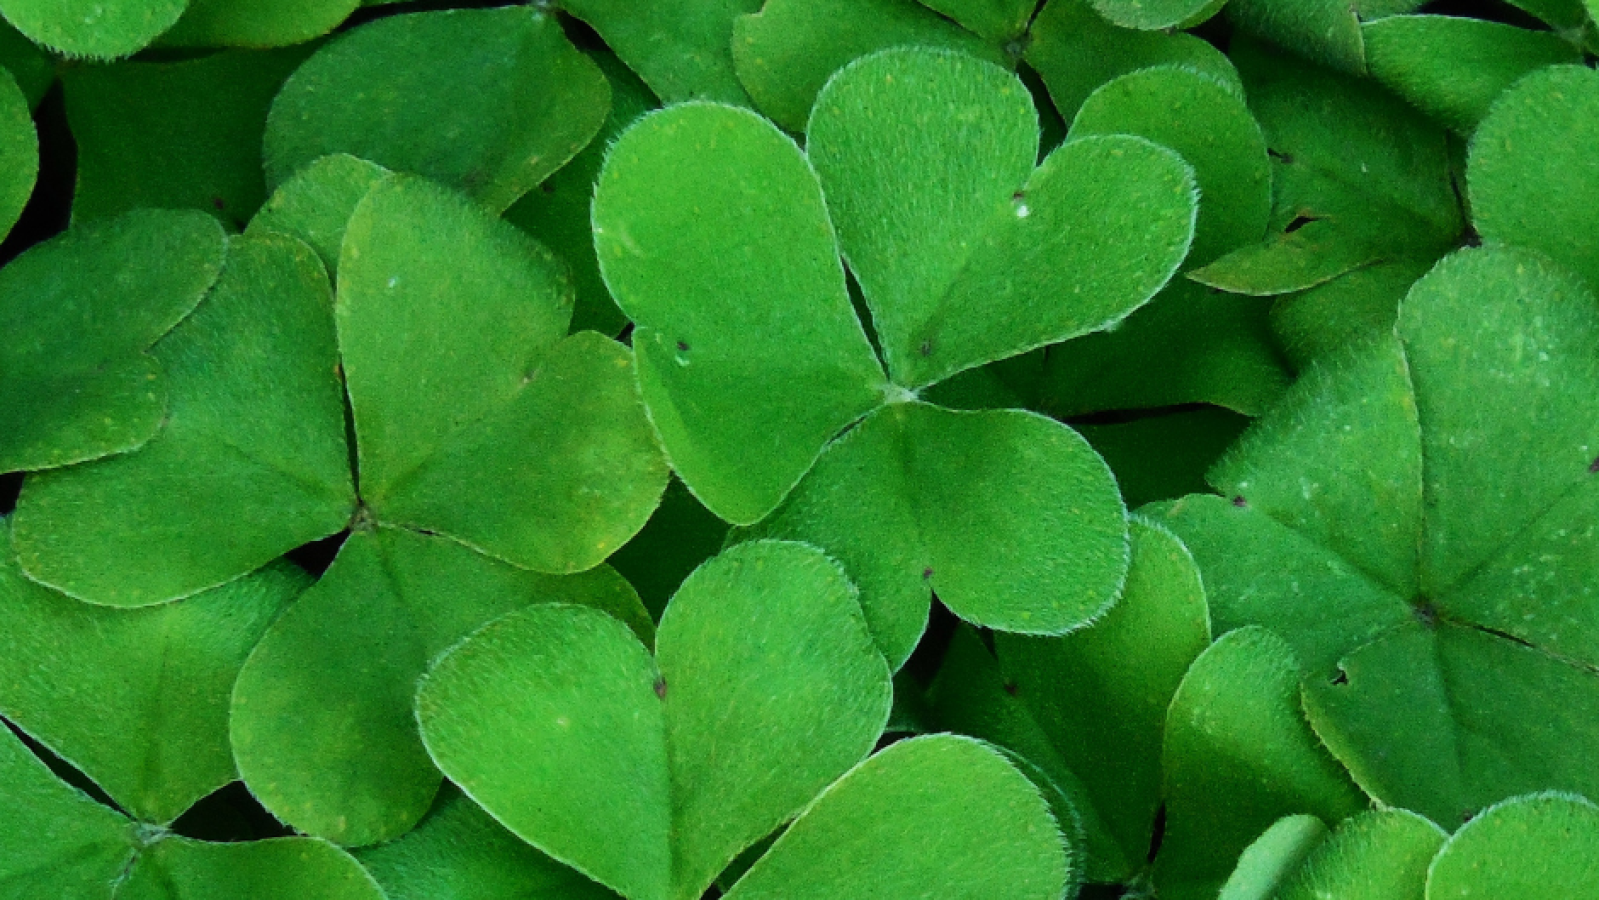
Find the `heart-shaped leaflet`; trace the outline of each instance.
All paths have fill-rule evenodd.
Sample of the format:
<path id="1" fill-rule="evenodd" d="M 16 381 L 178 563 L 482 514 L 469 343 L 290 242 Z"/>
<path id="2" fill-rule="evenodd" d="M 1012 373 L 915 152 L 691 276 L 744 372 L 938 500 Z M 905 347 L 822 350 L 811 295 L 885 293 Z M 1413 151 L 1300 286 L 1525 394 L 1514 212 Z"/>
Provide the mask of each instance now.
<path id="1" fill-rule="evenodd" d="M 822 185 L 841 246 L 871 310 L 892 380 L 914 390 L 980 364 L 1107 327 L 1143 305 L 1168 282 L 1187 253 L 1195 227 L 1197 191 L 1192 170 L 1175 152 L 1140 138 L 1116 135 L 1069 141 L 1038 165 L 1039 129 L 1029 92 L 1016 75 L 961 53 L 903 48 L 869 56 L 839 71 L 818 96 L 807 130 L 807 152 Z"/>
<path id="2" fill-rule="evenodd" d="M 813 548 L 786 542 L 753 542 L 732 548 L 694 571 L 675 595 L 661 621 L 655 658 L 622 623 L 596 610 L 556 604 L 531 607 L 497 620 L 441 657 L 418 688 L 417 713 L 428 752 L 451 779 L 521 838 L 633 900 L 687 900 L 699 897 L 737 853 L 766 836 L 868 753 L 887 721 L 891 691 L 888 669 L 869 636 L 852 588 L 837 565 Z"/>

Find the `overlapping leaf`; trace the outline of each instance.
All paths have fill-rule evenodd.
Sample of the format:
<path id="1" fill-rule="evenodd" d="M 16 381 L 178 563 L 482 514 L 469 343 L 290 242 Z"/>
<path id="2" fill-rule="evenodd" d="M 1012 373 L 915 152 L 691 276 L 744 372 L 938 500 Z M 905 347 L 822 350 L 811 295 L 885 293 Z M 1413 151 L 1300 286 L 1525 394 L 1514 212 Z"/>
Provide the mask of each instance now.
<path id="1" fill-rule="evenodd" d="M 1233 863 L 1256 836 L 1284 815 L 1305 812 L 1335 823 L 1360 811 L 1365 799 L 1345 772 L 1318 741 L 1299 709 L 1298 668 L 1291 646 L 1263 628 L 1247 627 L 1226 633 L 1193 663 L 1173 697 L 1166 721 L 1163 763 L 1166 827 L 1154 871 L 1154 882 L 1161 896 L 1180 900 L 1213 896 L 1229 876 Z"/>
<path id="2" fill-rule="evenodd" d="M 762 0 L 561 0 L 559 7 L 596 29 L 609 47 L 666 103 L 705 100 L 747 106 L 748 98 L 735 75 L 731 36 L 737 16 L 758 11 Z"/>
<path id="3" fill-rule="evenodd" d="M 308 41 L 329 33 L 359 7 L 359 0 L 189 0 L 188 6 L 181 18 L 161 36 L 158 45 L 165 47 L 238 47 L 261 48 L 284 46 Z"/>
<path id="4" fill-rule="evenodd" d="M 97 783 L 123 808 L 147 822 L 166 825 L 202 797 L 237 777 L 227 734 L 228 698 L 240 666 L 262 633 L 310 580 L 294 566 L 281 563 L 185 601 L 139 610 L 116 610 L 79 603 L 24 579 L 10 558 L 10 540 L 0 531 L 0 606 L 8 626 L 0 635 L 0 714 L 63 758 L 96 775 Z"/>
<path id="5" fill-rule="evenodd" d="M 0 329 L 9 337 L 0 347 L 0 393 L 8 399 L 0 408 L 0 471 L 33 470 L 63 465 L 135 449 L 154 435 L 167 411 L 167 377 L 148 349 L 196 306 L 218 276 L 225 251 L 223 230 L 202 214 L 171 211 L 139 211 L 109 222 L 82 226 L 26 252 L 0 272 Z"/>
<path id="6" fill-rule="evenodd" d="M 1517 798 L 1492 807 L 1459 830 L 1444 847 L 1429 868 L 1427 898 L 1466 898 L 1470 900 L 1515 896 L 1538 900 L 1590 900 L 1599 895 L 1599 809 L 1581 796 L 1548 793 Z"/>
<path id="7" fill-rule="evenodd" d="M 127 56 L 147 45 L 179 19 L 188 4 L 188 0 L 3 0 L 0 4 L 0 14 L 31 40 L 69 56 L 103 59 Z"/>
<path id="8" fill-rule="evenodd" d="M 285 896 L 312 896 L 329 900 L 382 900 L 383 893 L 371 878 L 346 852 L 314 838 L 291 838 L 241 843 L 213 844 L 181 837 L 129 820 L 60 781 L 8 730 L 0 725 L 0 802 L 8 813 L 0 826 L 0 887 L 8 896 L 81 898 L 85 900 L 195 900 L 223 896 L 245 900 L 271 900 Z"/>
<path id="9" fill-rule="evenodd" d="M 1599 73 L 1582 66 L 1551 66 L 1527 77 L 1503 94 L 1473 137 L 1467 171 L 1474 224 L 1484 239 L 1531 248 L 1551 256 L 1585 276 L 1591 289 L 1599 290 L 1599 162 L 1583 150 L 1599 139 Z"/>
<path id="10" fill-rule="evenodd" d="M 775 829 L 870 750 L 889 713 L 889 673 L 866 631 L 851 587 L 837 566 L 812 548 L 778 541 L 739 545 L 701 567 L 683 584 L 663 617 L 654 660 L 634 635 L 609 616 L 565 605 L 543 605 L 500 619 L 437 661 L 418 692 L 417 713 L 430 754 L 450 778 L 522 838 L 630 898 L 697 898 L 736 854 Z"/>
<path id="11" fill-rule="evenodd" d="M 242 227 L 265 198 L 267 190 L 261 167 L 261 143 L 269 106 L 284 81 L 308 52 L 303 47 L 271 51 L 230 51 L 174 62 L 129 61 L 110 65 L 72 67 L 63 73 L 67 113 L 78 155 L 76 188 L 72 200 L 73 220 L 89 220 L 143 207 L 203 209 L 235 227 Z"/>
<path id="12" fill-rule="evenodd" d="M 1264 623 L 1294 644 L 1305 672 L 1305 704 L 1317 731 L 1372 796 L 1451 825 L 1504 797 L 1543 788 L 1595 791 L 1591 769 L 1580 762 L 1598 742 L 1599 678 L 1594 677 L 1591 518 L 1599 388 L 1599 304 L 1575 277 L 1531 252 L 1484 248 L 1450 256 L 1412 289 L 1401 310 L 1397 338 L 1382 340 L 1310 374 L 1211 475 L 1213 483 L 1234 501 L 1196 495 L 1171 506 L 1166 517 L 1201 561 L 1218 628 Z"/>
<path id="13" fill-rule="evenodd" d="M 4 238 L 16 222 L 32 192 L 39 168 L 38 139 L 30 115 L 30 104 L 17 82 L 5 68 L 0 67 L 0 239 Z"/>
<path id="14" fill-rule="evenodd" d="M 566 163 L 592 139 L 603 123 L 610 103 L 609 87 L 597 66 L 567 41 L 556 18 L 540 10 L 518 6 L 495 9 L 464 9 L 391 16 L 358 28 L 323 47 L 290 77 L 274 100 L 267 120 L 264 151 L 267 179 L 275 187 L 307 163 L 330 153 L 347 153 L 397 171 L 421 175 L 468 193 L 498 213 Z"/>
<path id="15" fill-rule="evenodd" d="M 269 810 L 302 830 L 355 846 L 401 836 L 428 811 L 441 779 L 423 751 L 410 711 L 413 686 L 430 659 L 488 620 L 532 603 L 557 602 L 592 605 L 648 629 L 649 623 L 630 588 L 608 568 L 566 578 L 534 574 L 488 559 L 448 540 L 384 526 L 352 535 L 322 579 L 267 632 L 244 665 L 233 691 L 231 737 L 242 777 Z"/>
<path id="16" fill-rule="evenodd" d="M 733 25 L 733 61 L 739 78 L 761 113 L 790 132 L 803 132 L 818 93 L 834 73 L 854 59 L 897 46 L 943 47 L 1002 64 L 1007 60 L 999 47 L 957 26 L 914 0 L 768 0 L 758 14 L 740 16 Z"/>

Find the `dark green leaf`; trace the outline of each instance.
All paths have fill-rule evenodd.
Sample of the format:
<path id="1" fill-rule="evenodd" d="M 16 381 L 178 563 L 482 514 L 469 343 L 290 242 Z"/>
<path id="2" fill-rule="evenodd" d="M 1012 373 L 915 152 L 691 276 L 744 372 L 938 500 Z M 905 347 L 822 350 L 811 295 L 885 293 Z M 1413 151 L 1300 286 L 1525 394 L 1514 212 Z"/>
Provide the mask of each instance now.
<path id="1" fill-rule="evenodd" d="M 8 398 L 0 407 L 0 471 L 39 469 L 69 464 L 138 448 L 155 434 L 167 409 L 167 380 L 148 348 L 195 308 L 222 268 L 226 245 L 222 229 L 210 218 L 194 212 L 142 210 L 105 222 L 80 226 L 30 249 L 0 271 L 0 329 L 8 338 L 0 344 L 0 394 Z"/>
<path id="2" fill-rule="evenodd" d="M 54 897 L 90 900 L 111 900 L 111 883 L 131 865 L 136 851 L 135 827 L 126 819 L 58 780 L 28 748 L 0 721 L 0 807 L 7 811 L 0 823 L 0 890 L 10 897 Z"/>
<path id="3" fill-rule="evenodd" d="M 384 894 L 375 881 L 347 853 L 324 841 L 305 838 L 288 838 L 236 843 L 208 843 L 177 836 L 164 836 L 142 850 L 127 879 L 115 891 L 116 900 L 210 900 L 225 897 L 231 900 L 276 900 L 290 897 L 323 900 L 384 900 Z"/>
<path id="4" fill-rule="evenodd" d="M 422 175 L 466 192 L 495 212 L 502 211 L 573 157 L 600 129 L 610 104 L 610 89 L 596 65 L 568 42 L 554 16 L 539 9 L 517 6 L 494 9 L 463 9 L 390 16 L 357 28 L 324 46 L 292 75 L 276 98 L 267 121 L 264 154 L 268 182 L 277 186 L 306 164 L 329 153 L 347 153 L 397 171 Z"/>
<path id="5" fill-rule="evenodd" d="M 304 42 L 328 33 L 346 19 L 359 5 L 358 0 L 190 0 L 187 10 L 173 27 L 161 35 L 157 45 L 164 47 L 215 47 L 219 46 L 261 48 L 284 46 Z"/>
<path id="6" fill-rule="evenodd" d="M 667 104 L 699 99 L 745 106 L 749 101 L 734 71 L 731 34 L 737 17 L 760 9 L 761 0 L 560 0 L 558 6 L 595 28 L 607 45 Z"/>
<path id="7" fill-rule="evenodd" d="M 158 345 L 154 354 L 169 377 L 170 395 L 165 428 L 139 451 L 29 477 L 12 522 L 21 567 L 30 577 L 76 597 L 114 606 L 141 606 L 181 598 L 234 579 L 300 545 L 339 531 L 349 521 L 354 505 L 327 279 L 312 250 L 290 237 L 269 235 L 232 240 L 223 274 L 200 308 Z"/>
<path id="8" fill-rule="evenodd" d="M 104 217 L 141 207 L 204 209 L 236 229 L 242 227 L 265 198 L 267 190 L 261 167 L 261 142 L 269 105 L 284 80 L 306 55 L 304 47 L 264 52 L 230 51 L 179 62 L 161 63 L 136 62 L 67 68 L 63 73 L 68 118 L 77 148 L 78 171 L 72 211 L 75 222 Z"/>
<path id="9" fill-rule="evenodd" d="M 126 56 L 146 46 L 179 19 L 189 0 L 0 0 L 0 14 L 31 40 L 69 56 L 102 59 Z"/>
<path id="10" fill-rule="evenodd" d="M 39 167 L 38 140 L 30 114 L 30 104 L 16 81 L 7 70 L 0 69 L 0 239 L 4 238 L 16 222 L 33 190 Z"/>

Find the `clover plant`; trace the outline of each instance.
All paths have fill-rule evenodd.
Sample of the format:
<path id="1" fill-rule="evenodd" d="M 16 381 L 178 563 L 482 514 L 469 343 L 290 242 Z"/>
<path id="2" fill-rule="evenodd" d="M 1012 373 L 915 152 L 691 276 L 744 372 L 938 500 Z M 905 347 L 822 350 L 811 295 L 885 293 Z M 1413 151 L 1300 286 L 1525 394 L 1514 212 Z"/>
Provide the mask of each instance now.
<path id="1" fill-rule="evenodd" d="M 1256 900 L 1599 897 L 1599 93 L 1599 4 L 1592 0 L 678 0 L 395 3 L 391 0 L 0 0 L 0 898 L 439 900 L 899 900 Z"/>

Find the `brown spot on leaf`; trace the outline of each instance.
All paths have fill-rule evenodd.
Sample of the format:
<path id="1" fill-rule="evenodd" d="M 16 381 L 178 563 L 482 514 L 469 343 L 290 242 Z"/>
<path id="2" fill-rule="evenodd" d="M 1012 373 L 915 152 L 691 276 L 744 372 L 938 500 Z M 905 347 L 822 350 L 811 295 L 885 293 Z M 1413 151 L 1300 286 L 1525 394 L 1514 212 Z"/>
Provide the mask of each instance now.
<path id="1" fill-rule="evenodd" d="M 655 693 L 659 699 L 664 700 L 667 694 L 667 683 L 663 676 L 658 676 L 653 685 Z"/>

